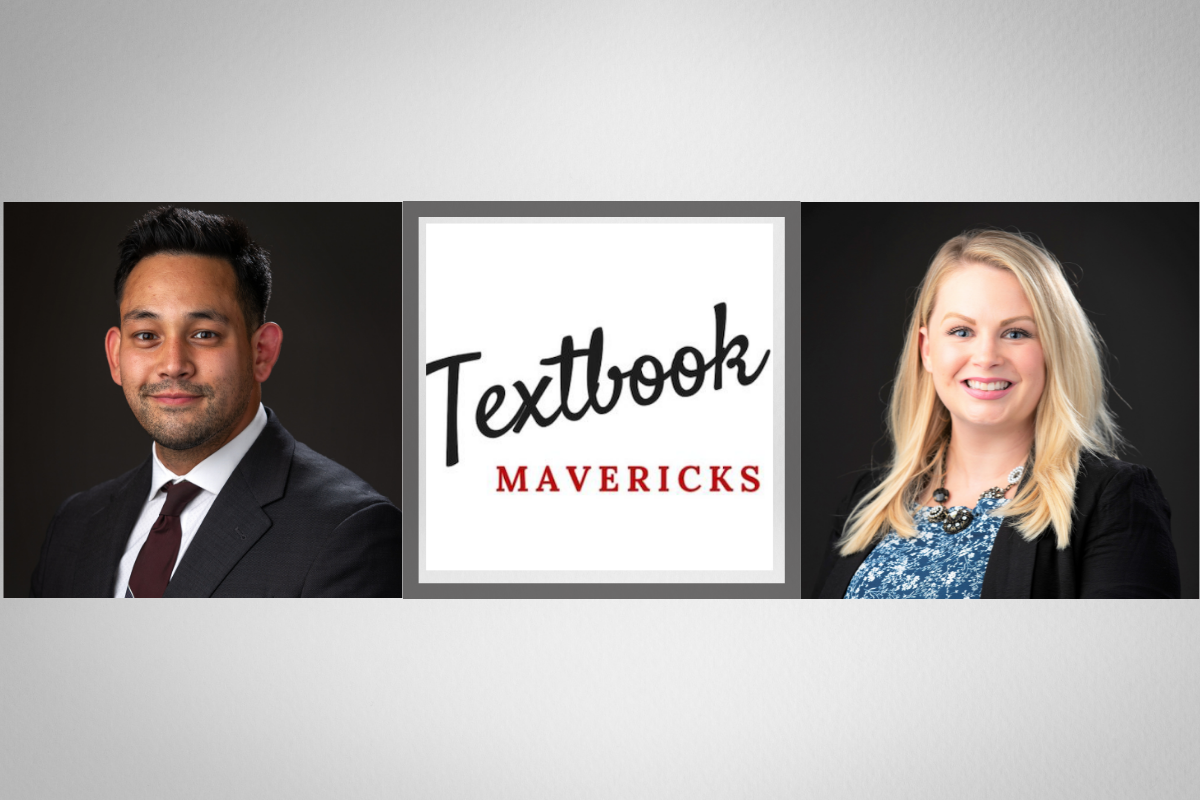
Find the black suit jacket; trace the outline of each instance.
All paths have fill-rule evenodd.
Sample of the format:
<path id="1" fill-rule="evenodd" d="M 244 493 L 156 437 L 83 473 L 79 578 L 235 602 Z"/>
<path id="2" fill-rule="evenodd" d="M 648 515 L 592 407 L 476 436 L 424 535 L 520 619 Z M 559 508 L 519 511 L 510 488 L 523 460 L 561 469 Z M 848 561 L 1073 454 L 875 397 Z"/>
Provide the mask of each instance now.
<path id="1" fill-rule="evenodd" d="M 987 566 L 981 592 L 982 598 L 1128 598 L 1133 597 L 1178 598 L 1181 590 L 1175 550 L 1170 537 L 1170 508 L 1150 469 L 1085 452 L 1076 485 L 1074 514 L 1069 546 L 1059 551 L 1053 527 L 1028 543 L 1006 519 L 999 528 Z M 865 473 L 838 509 L 815 594 L 816 598 L 842 598 L 854 574 L 875 546 L 848 556 L 839 556 L 834 545 L 855 502 L 884 477 L 882 470 Z"/>
<path id="2" fill-rule="evenodd" d="M 401 596 L 401 511 L 350 471 L 295 441 L 269 410 L 267 425 L 221 489 L 165 590 L 166 597 L 363 596 Z M 151 462 L 149 458 L 137 469 L 68 498 L 51 522 L 32 581 L 32 596 L 113 597 L 118 566 L 150 490 Z"/>

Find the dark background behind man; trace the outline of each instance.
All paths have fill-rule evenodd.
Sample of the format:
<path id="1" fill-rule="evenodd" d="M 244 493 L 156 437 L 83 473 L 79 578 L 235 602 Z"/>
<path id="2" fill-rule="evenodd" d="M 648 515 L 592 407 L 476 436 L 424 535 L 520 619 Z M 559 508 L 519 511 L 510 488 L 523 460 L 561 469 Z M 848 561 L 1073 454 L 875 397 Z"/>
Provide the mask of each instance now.
<path id="1" fill-rule="evenodd" d="M 268 316 L 286 332 L 280 359 L 263 389 L 263 400 L 296 439 L 353 471 L 397 505 L 400 501 L 400 375 L 395 350 L 399 328 L 400 276 L 400 204 L 241 204 L 165 201 L 133 204 L 5 204 L 4 453 L 4 595 L 27 596 L 39 548 L 54 512 L 69 496 L 137 466 L 147 458 L 151 440 L 131 413 L 120 388 L 112 383 L 104 357 L 104 334 L 119 321 L 113 286 L 118 243 L 134 220 L 156 206 L 172 204 L 235 217 L 245 222 L 255 240 L 270 252 L 274 284 Z"/>

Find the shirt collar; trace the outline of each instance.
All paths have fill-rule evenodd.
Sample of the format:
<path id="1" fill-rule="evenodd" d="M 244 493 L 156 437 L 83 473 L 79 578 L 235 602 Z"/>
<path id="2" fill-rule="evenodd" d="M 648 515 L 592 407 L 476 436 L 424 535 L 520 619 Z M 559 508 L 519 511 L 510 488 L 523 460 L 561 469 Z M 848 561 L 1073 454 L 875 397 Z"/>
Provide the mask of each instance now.
<path id="1" fill-rule="evenodd" d="M 165 467 L 158 458 L 156 447 L 152 442 L 152 479 L 148 500 L 154 498 L 165 483 L 184 479 L 208 492 L 218 494 L 230 476 L 267 424 L 267 414 L 261 402 L 256 414 L 249 424 L 236 436 L 215 452 L 196 465 L 190 472 L 182 476 L 176 475 Z"/>

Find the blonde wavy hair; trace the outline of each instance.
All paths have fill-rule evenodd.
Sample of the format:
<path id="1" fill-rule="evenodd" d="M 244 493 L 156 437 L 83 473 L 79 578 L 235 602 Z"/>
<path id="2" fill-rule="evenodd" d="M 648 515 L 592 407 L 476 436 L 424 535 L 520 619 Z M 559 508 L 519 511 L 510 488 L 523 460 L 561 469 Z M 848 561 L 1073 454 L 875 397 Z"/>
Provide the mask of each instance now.
<path id="1" fill-rule="evenodd" d="M 947 241 L 935 255 L 920 286 L 898 365 L 889 407 L 888 429 L 894 452 L 884 479 L 855 505 L 848 518 L 838 547 L 842 555 L 858 552 L 892 528 L 905 539 L 917 535 L 910 509 L 926 490 L 932 477 L 942 475 L 944 446 L 949 441 L 951 417 L 936 392 L 931 375 L 923 367 L 919 349 L 919 328 L 928 325 L 940 285 L 954 269 L 969 262 L 1012 271 L 1032 306 L 1043 350 L 1046 375 L 1044 390 L 1035 413 L 1034 453 L 1026 475 L 1013 500 L 1002 509 L 1005 516 L 1016 517 L 1015 527 L 1027 541 L 1054 527 L 1059 549 L 1068 546 L 1076 479 L 1084 449 L 1114 456 L 1122 440 L 1106 401 L 1101 339 L 1072 292 L 1059 261 L 1041 245 L 1018 234 L 990 229 L 968 231 Z"/>

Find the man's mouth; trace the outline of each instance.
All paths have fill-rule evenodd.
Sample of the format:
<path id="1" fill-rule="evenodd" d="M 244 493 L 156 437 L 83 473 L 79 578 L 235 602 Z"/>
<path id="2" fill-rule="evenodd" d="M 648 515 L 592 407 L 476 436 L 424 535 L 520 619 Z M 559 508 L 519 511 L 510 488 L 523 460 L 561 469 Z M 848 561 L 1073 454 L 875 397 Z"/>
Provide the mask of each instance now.
<path id="1" fill-rule="evenodd" d="M 154 399 L 168 406 L 181 406 L 198 399 L 202 396 L 197 395 L 178 393 L 165 393 L 149 396 Z"/>

